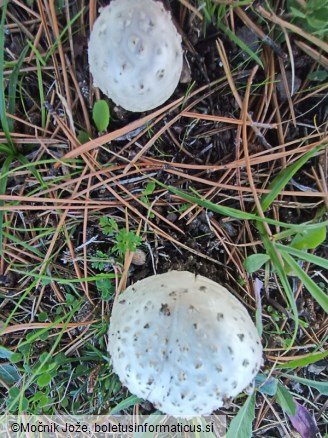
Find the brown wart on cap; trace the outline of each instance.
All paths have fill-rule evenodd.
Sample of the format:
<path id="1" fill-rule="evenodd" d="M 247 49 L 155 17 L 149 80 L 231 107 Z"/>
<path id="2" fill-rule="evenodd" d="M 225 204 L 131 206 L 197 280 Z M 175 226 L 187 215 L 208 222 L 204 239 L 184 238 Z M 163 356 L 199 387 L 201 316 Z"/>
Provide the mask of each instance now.
<path id="1" fill-rule="evenodd" d="M 224 287 L 204 277 L 181 271 L 174 271 L 163 274 L 149 277 L 136 283 L 125 290 L 114 305 L 110 321 L 108 347 L 114 370 L 131 393 L 148 400 L 164 413 L 178 417 L 187 417 L 210 414 L 216 409 L 224 405 L 225 400 L 236 396 L 253 381 L 262 363 L 262 347 L 258 333 L 245 307 Z"/>
<path id="2" fill-rule="evenodd" d="M 164 103 L 173 93 L 179 81 L 182 69 L 183 59 L 183 54 L 181 46 L 181 38 L 172 22 L 170 13 L 165 10 L 161 2 L 150 0 L 113 0 L 108 6 L 104 7 L 94 24 L 89 43 L 89 63 L 95 86 L 97 86 L 117 104 L 130 111 L 138 112 L 150 110 Z"/>

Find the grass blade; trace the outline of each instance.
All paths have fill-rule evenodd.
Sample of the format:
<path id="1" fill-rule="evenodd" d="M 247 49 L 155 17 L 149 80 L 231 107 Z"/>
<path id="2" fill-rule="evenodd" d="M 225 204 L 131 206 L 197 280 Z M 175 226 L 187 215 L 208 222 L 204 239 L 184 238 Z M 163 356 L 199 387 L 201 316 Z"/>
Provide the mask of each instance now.
<path id="1" fill-rule="evenodd" d="M 43 188 L 47 188 L 47 184 L 44 181 L 41 175 L 37 169 L 36 169 L 34 164 L 29 162 L 25 156 L 21 154 L 18 154 L 16 158 L 17 158 L 19 162 L 20 162 L 24 165 L 30 165 L 30 168 L 31 172 L 34 176 L 39 182 L 42 187 Z"/>
<path id="2" fill-rule="evenodd" d="M 5 160 L 2 166 L 2 168 L 0 174 L 0 194 L 3 195 L 6 193 L 6 189 L 8 177 L 8 171 L 10 166 L 13 159 L 13 156 L 8 156 Z M 3 240 L 3 223 L 4 213 L 5 213 L 2 209 L 0 212 L 0 255 L 2 258 L 3 254 L 3 250 L 2 246 Z M 4 201 L 0 201 L 0 206 L 4 205 Z"/>
<path id="3" fill-rule="evenodd" d="M 271 262 L 278 275 L 280 281 L 283 287 L 288 302 L 291 308 L 295 325 L 293 334 L 289 348 L 291 348 L 295 341 L 297 334 L 299 322 L 298 321 L 298 313 L 296 304 L 293 292 L 290 285 L 285 269 L 282 263 L 278 253 L 274 245 L 267 234 L 265 232 L 263 225 L 259 223 L 257 227 L 261 235 L 262 240 L 267 253 L 270 256 Z"/>
<path id="4" fill-rule="evenodd" d="M 291 267 L 293 271 L 302 282 L 308 291 L 317 302 L 324 310 L 328 314 L 328 297 L 326 293 L 317 286 L 317 285 L 308 275 L 288 253 L 284 251 L 281 252 L 283 258 L 290 267 Z"/>
<path id="5" fill-rule="evenodd" d="M 312 254 L 292 247 L 283 245 L 276 242 L 275 246 L 277 249 L 281 251 L 295 256 L 300 259 L 305 260 L 305 261 L 316 265 L 321 267 L 325 269 L 328 269 L 328 260 L 325 259 L 321 257 L 316 256 Z"/>
<path id="6" fill-rule="evenodd" d="M 325 359 L 328 355 L 328 351 L 326 351 L 322 353 L 317 353 L 311 354 L 306 357 L 300 358 L 301 359 L 296 359 L 287 363 L 278 365 L 274 368 L 279 369 L 283 369 L 285 368 L 292 369 L 300 367 L 304 367 L 323 359 Z"/>
<path id="7" fill-rule="evenodd" d="M 248 397 L 246 401 L 232 421 L 226 435 L 226 438 L 252 438 L 252 423 L 255 417 L 255 393 Z"/>
<path id="8" fill-rule="evenodd" d="M 4 85 L 5 84 L 4 77 L 4 47 L 5 25 L 6 14 L 7 12 L 8 0 L 4 0 L 2 8 L 2 12 L 0 24 L 0 118 L 3 130 L 9 144 L 12 149 L 15 150 L 15 147 L 11 137 L 10 132 L 8 121 L 6 114 L 6 105 Z"/>
<path id="9" fill-rule="evenodd" d="M 85 7 L 82 7 L 79 11 L 68 23 L 63 29 L 58 38 L 53 42 L 44 58 L 45 63 L 47 63 L 50 57 L 53 55 L 57 48 L 59 41 L 63 41 L 63 38 L 68 30 L 68 29 L 72 27 L 73 23 L 85 12 Z"/>
<path id="10" fill-rule="evenodd" d="M 21 53 L 12 72 L 10 76 L 8 87 L 8 114 L 15 114 L 16 106 L 16 91 L 18 78 L 20 71 L 22 65 L 26 55 L 29 46 L 26 46 Z M 12 132 L 14 125 L 14 120 L 9 118 L 8 123 L 9 131 Z"/>
<path id="11" fill-rule="evenodd" d="M 299 377 L 293 374 L 284 374 L 283 376 L 289 379 L 291 379 L 302 384 L 312 387 L 318 390 L 322 395 L 327 395 L 328 397 L 328 382 L 326 381 L 313 381 L 305 378 Z"/>
<path id="12" fill-rule="evenodd" d="M 264 213 L 269 207 L 272 203 L 282 191 L 286 185 L 301 167 L 321 149 L 327 145 L 326 143 L 321 145 L 317 146 L 303 155 L 300 159 L 291 165 L 280 172 L 269 186 L 270 192 L 262 197 L 261 202 L 262 209 Z"/>
<path id="13" fill-rule="evenodd" d="M 164 188 L 170 192 L 189 202 L 203 207 L 209 210 L 222 215 L 225 216 L 243 220 L 251 220 L 256 221 L 260 223 L 266 223 L 286 228 L 293 230 L 303 230 L 305 224 L 295 225 L 297 224 L 289 224 L 279 221 L 274 220 L 269 218 L 264 218 L 260 217 L 255 214 L 241 211 L 237 209 L 216 204 L 200 197 L 193 196 L 177 188 L 172 186 L 168 186 L 162 183 L 154 178 L 149 178 L 157 183 L 159 186 Z M 319 224 L 318 223 L 312 224 L 306 224 L 307 228 L 316 228 L 319 226 L 328 225 L 328 220 Z"/>
<path id="14" fill-rule="evenodd" d="M 143 401 L 144 400 L 133 395 L 129 397 L 122 401 L 118 404 L 111 410 L 110 415 L 114 415 L 125 409 L 126 409 L 131 406 L 133 406 Z"/>
<path id="15" fill-rule="evenodd" d="M 223 22 L 218 20 L 217 24 L 220 29 L 225 33 L 226 33 L 231 40 L 245 52 L 249 55 L 249 57 L 257 63 L 262 69 L 264 68 L 263 64 L 261 60 L 255 52 L 251 50 L 249 46 L 242 41 L 241 39 L 236 36 L 236 34 L 231 31 L 228 27 L 223 24 Z"/>
<path id="16" fill-rule="evenodd" d="M 36 364 L 36 365 L 33 369 L 31 377 L 24 383 L 22 385 L 21 389 L 20 394 L 23 394 L 33 383 L 35 383 L 38 376 L 41 372 L 45 364 L 51 360 L 52 360 L 55 350 L 67 328 L 67 326 L 77 309 L 81 306 L 81 302 L 76 302 L 73 308 L 65 317 L 66 321 L 64 321 L 63 327 L 57 334 L 53 344 L 48 353 L 46 353 L 45 358 L 41 361 L 40 365 Z M 12 400 L 11 405 L 8 406 L 8 411 L 11 412 L 13 407 L 19 400 L 20 395 L 19 395 L 14 399 Z M 49 330 L 50 326 L 47 329 Z"/>
<path id="17" fill-rule="evenodd" d="M 46 116 L 45 99 L 43 86 L 42 71 L 40 62 L 38 58 L 36 58 L 37 71 L 38 85 L 40 98 L 41 116 L 41 124 L 42 128 L 45 128 L 46 124 Z"/>
<path id="18" fill-rule="evenodd" d="M 285 412 L 289 415 L 295 415 L 296 411 L 296 405 L 295 401 L 293 397 L 289 391 L 284 385 L 279 382 L 278 382 L 276 398 L 279 405 L 280 405 L 284 412 Z"/>

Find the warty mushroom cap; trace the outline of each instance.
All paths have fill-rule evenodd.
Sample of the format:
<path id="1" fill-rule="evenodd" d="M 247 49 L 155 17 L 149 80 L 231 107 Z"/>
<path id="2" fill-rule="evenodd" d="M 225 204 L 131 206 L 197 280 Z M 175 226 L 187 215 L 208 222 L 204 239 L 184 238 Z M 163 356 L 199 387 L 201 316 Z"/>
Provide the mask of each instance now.
<path id="1" fill-rule="evenodd" d="M 140 112 L 150 110 L 164 103 L 173 93 L 179 81 L 182 69 L 183 57 L 181 45 L 181 38 L 172 22 L 170 13 L 165 10 L 161 2 L 150 0 L 113 0 L 109 5 L 103 8 L 95 23 L 90 36 L 89 47 L 89 60 L 90 70 L 93 76 L 94 84 L 98 87 L 117 104 L 130 111 Z"/>
<path id="2" fill-rule="evenodd" d="M 211 414 L 214 410 L 224 405 L 225 400 L 236 396 L 253 381 L 262 363 L 262 347 L 258 333 L 245 307 L 226 289 L 210 279 L 184 271 L 173 271 L 164 274 L 152 276 L 142 280 L 127 288 L 116 300 L 110 320 L 108 346 L 108 350 L 111 356 L 113 368 L 124 385 L 134 394 L 151 402 L 164 413 L 177 417 L 188 417 Z"/>

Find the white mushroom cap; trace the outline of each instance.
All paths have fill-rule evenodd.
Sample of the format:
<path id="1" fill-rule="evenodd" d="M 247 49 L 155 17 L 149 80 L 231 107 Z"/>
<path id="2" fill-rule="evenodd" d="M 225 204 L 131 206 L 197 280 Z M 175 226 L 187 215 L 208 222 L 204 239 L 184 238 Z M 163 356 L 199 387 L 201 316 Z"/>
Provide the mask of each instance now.
<path id="1" fill-rule="evenodd" d="M 121 381 L 132 393 L 153 403 L 155 407 L 166 414 L 178 417 L 187 417 L 210 414 L 216 409 L 223 406 L 225 399 L 234 397 L 246 388 L 254 379 L 261 365 L 262 359 L 262 348 L 257 331 L 246 309 L 227 289 L 207 278 L 182 271 L 174 271 L 163 274 L 149 277 L 127 288 L 118 298 L 114 305 L 110 321 L 108 347 L 114 369 Z"/>
<path id="2" fill-rule="evenodd" d="M 90 36 L 89 49 L 89 62 L 95 85 L 97 86 L 117 104 L 128 110 L 138 112 L 150 110 L 164 103 L 173 93 L 178 83 L 181 74 L 183 61 L 181 43 L 181 38 L 172 22 L 170 13 L 165 10 L 161 2 L 150 0 L 113 0 L 109 5 L 102 9 L 100 15 L 96 21 Z"/>

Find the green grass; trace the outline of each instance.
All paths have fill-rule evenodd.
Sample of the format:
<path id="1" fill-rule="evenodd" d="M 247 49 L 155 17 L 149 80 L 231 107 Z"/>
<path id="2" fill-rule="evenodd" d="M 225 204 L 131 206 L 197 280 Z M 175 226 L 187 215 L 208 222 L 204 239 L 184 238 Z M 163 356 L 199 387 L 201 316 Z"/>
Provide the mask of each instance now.
<path id="1" fill-rule="evenodd" d="M 323 40 L 328 40 L 328 27 L 327 23 L 328 15 L 328 0 L 310 0 L 306 2 L 302 3 L 295 0 L 288 0 L 287 4 L 288 6 L 288 10 L 295 23 L 309 32 L 317 36 Z"/>
<path id="2" fill-rule="evenodd" d="M 99 374 L 100 382 L 108 373 L 108 369 L 105 365 L 103 355 L 100 351 L 87 341 L 83 350 L 83 355 L 78 358 L 71 358 L 62 353 L 56 352 L 68 323 L 81 305 L 81 303 L 74 300 L 74 304 L 65 306 L 70 311 L 63 316 L 57 316 L 56 321 L 45 329 L 32 331 L 26 336 L 26 340 L 19 345 L 18 352 L 9 356 L 9 366 L 6 371 L 14 378 L 22 379 L 22 384 L 19 388 L 15 386 L 11 388 L 7 402 L 7 410 L 14 414 L 27 412 L 55 414 L 58 409 L 72 413 L 78 413 L 81 405 L 85 403 L 85 412 L 93 413 L 92 407 L 81 395 L 86 389 L 87 382 L 81 385 L 81 379 L 92 371 L 90 363 L 94 366 L 102 364 Z M 103 401 L 115 394 L 115 385 L 104 384 L 98 397 L 103 397 Z M 91 328 L 95 338 L 102 336 L 104 331 L 101 323 Z M 51 327 L 61 322 L 64 322 L 63 328 L 57 333 L 54 340 L 51 335 Z M 45 345 L 51 342 L 51 348 L 40 355 L 36 353 L 36 345 Z M 116 391 L 120 386 L 116 384 Z"/>
<path id="3" fill-rule="evenodd" d="M 121 264 L 126 250 L 134 250 L 141 240 L 134 232 L 119 228 L 116 222 L 111 218 L 101 217 L 100 226 L 104 233 L 113 239 L 111 252 L 98 254 L 98 260 L 90 258 L 89 263 L 99 273 L 85 278 L 64 278 L 59 276 L 40 274 L 41 263 L 30 266 L 28 270 L 21 264 L 13 265 L 11 271 L 26 280 L 33 280 L 31 285 L 16 303 L 3 327 L 9 327 L 15 318 L 19 316 L 20 310 L 38 283 L 43 289 L 54 283 L 60 285 L 65 301 L 57 305 L 53 312 L 46 304 L 43 311 L 38 314 L 38 322 L 44 322 L 47 327 L 40 329 L 31 329 L 19 343 L 15 353 L 4 347 L 0 347 L 0 358 L 5 359 L 5 363 L 0 364 L 0 378 L 9 385 L 20 382 L 19 388 L 15 385 L 10 388 L 6 402 L 7 411 L 14 414 L 27 412 L 55 414 L 58 409 L 77 415 L 83 408 L 83 412 L 91 414 L 99 412 L 109 399 L 117 399 L 118 407 L 125 408 L 129 406 L 128 400 L 121 400 L 121 385 L 116 377 L 109 377 L 110 370 L 107 364 L 108 360 L 105 353 L 104 333 L 107 328 L 107 321 L 99 321 L 89 328 L 92 338 L 88 338 L 79 352 L 79 357 L 68 357 L 60 351 L 59 346 L 67 342 L 65 334 L 69 323 L 74 322 L 85 302 L 80 296 L 79 285 L 85 282 L 96 285 L 102 300 L 107 301 L 113 298 L 115 290 L 113 286 L 114 274 L 106 272 L 108 262 Z M 4 233 L 4 237 L 15 244 L 16 248 L 22 247 L 25 252 L 33 253 L 43 261 L 43 252 L 16 237 L 18 233 L 24 233 L 26 229 L 9 226 L 8 229 L 16 235 Z M 97 389 L 95 389 L 94 398 L 88 394 L 88 380 L 81 385 L 81 379 L 97 368 Z M 37 234 L 37 240 L 48 240 L 54 231 L 52 227 L 46 228 L 37 227 L 29 230 Z M 53 263 L 66 247 L 64 242 L 47 262 L 47 266 Z M 53 327 L 63 326 L 53 339 Z M 81 335 L 76 333 L 77 339 Z"/>

